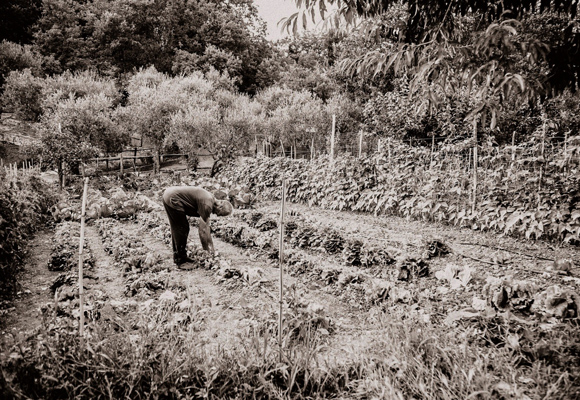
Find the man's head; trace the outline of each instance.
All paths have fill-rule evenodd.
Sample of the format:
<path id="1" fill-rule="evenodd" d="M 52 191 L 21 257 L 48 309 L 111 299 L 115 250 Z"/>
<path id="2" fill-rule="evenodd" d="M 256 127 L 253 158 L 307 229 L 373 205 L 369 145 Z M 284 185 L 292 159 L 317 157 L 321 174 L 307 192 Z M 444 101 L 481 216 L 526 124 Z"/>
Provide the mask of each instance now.
<path id="1" fill-rule="evenodd" d="M 218 216 L 227 216 L 231 214 L 233 209 L 232 205 L 229 201 L 225 200 L 216 200 L 213 209 L 213 213 Z"/>

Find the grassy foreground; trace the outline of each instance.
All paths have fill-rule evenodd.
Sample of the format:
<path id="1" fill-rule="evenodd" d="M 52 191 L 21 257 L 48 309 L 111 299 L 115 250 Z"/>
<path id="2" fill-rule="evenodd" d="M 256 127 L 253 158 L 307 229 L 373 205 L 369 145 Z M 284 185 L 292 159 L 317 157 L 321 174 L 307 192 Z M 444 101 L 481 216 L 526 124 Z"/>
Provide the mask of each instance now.
<path id="1" fill-rule="evenodd" d="M 477 318 L 466 327 L 445 328 L 414 318 L 402 319 L 381 311 L 371 314 L 377 329 L 365 350 L 340 359 L 327 355 L 325 344 L 333 338 L 318 333 L 315 328 L 303 330 L 297 338 L 290 329 L 285 330 L 282 360 L 279 355 L 274 321 L 262 321 L 239 337 L 239 342 L 227 348 L 199 341 L 200 318 L 194 308 L 163 301 L 143 312 L 132 312 L 122 319 L 105 317 L 106 307 L 89 322 L 84 342 L 79 340 L 75 320 L 64 317 L 48 317 L 39 332 L 13 348 L 4 362 L 0 380 L 3 398 L 161 398 L 166 399 L 217 398 L 287 398 L 482 399 L 498 398 L 535 399 L 572 399 L 579 394 L 578 369 L 580 338 L 577 327 L 563 325 L 551 331 L 530 330 L 508 315 Z"/>

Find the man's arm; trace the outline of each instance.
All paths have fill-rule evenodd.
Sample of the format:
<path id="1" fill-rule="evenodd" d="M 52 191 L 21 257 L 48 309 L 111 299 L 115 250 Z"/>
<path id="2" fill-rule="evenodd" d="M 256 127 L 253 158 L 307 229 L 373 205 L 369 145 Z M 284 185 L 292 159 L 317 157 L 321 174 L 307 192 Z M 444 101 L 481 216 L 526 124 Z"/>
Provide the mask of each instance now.
<path id="1" fill-rule="evenodd" d="M 198 229 L 199 233 L 200 241 L 204 250 L 209 251 L 212 255 L 216 253 L 215 252 L 211 235 L 210 230 L 209 220 L 209 216 L 205 217 L 200 217 L 198 225 Z"/>

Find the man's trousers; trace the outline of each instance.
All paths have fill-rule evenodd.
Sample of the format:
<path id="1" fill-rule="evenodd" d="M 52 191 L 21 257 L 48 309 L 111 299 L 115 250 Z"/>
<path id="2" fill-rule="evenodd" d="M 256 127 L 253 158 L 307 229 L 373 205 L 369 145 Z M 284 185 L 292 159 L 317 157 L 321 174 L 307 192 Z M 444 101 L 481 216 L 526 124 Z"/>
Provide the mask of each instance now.
<path id="1" fill-rule="evenodd" d="M 186 248 L 188 236 L 190 229 L 189 223 L 185 212 L 176 210 L 169 205 L 163 202 L 169 221 L 172 239 L 174 263 L 181 264 L 187 257 Z"/>

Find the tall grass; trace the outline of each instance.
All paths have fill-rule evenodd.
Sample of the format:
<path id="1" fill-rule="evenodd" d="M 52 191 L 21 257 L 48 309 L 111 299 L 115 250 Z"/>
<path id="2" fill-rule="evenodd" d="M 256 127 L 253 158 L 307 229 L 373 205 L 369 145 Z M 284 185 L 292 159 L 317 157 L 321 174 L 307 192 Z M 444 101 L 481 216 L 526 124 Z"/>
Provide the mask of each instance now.
<path id="1" fill-rule="evenodd" d="M 302 340 L 291 340 L 291 329 L 285 332 L 283 355 L 280 359 L 276 337 L 267 327 L 268 321 L 240 333 L 233 343 L 211 343 L 201 339 L 202 317 L 192 309 L 178 310 L 175 305 L 160 305 L 127 317 L 107 319 L 104 315 L 88 324 L 86 338 L 81 342 L 72 321 L 55 325 L 49 321 L 32 343 L 12 349 L 18 354 L 3 362 L 3 376 L 11 396 L 52 399 L 73 398 L 157 398 L 162 399 L 273 398 L 440 399 L 489 399 L 493 398 L 570 399 L 579 393 L 578 370 L 578 354 L 565 365 L 559 357 L 580 342 L 579 334 L 572 329 L 545 334 L 533 333 L 528 341 L 539 340 L 542 335 L 554 345 L 551 357 L 525 351 L 524 339 L 520 338 L 521 348 L 515 347 L 513 337 L 521 328 L 515 322 L 481 319 L 462 328 L 445 328 L 411 318 L 401 320 L 383 312 L 375 314 L 371 332 L 352 332 L 351 340 L 360 343 L 348 351 L 348 343 L 334 343 L 340 336 L 322 336 L 313 329 L 304 331 Z M 489 333 L 495 331 L 494 341 L 489 340 Z"/>

